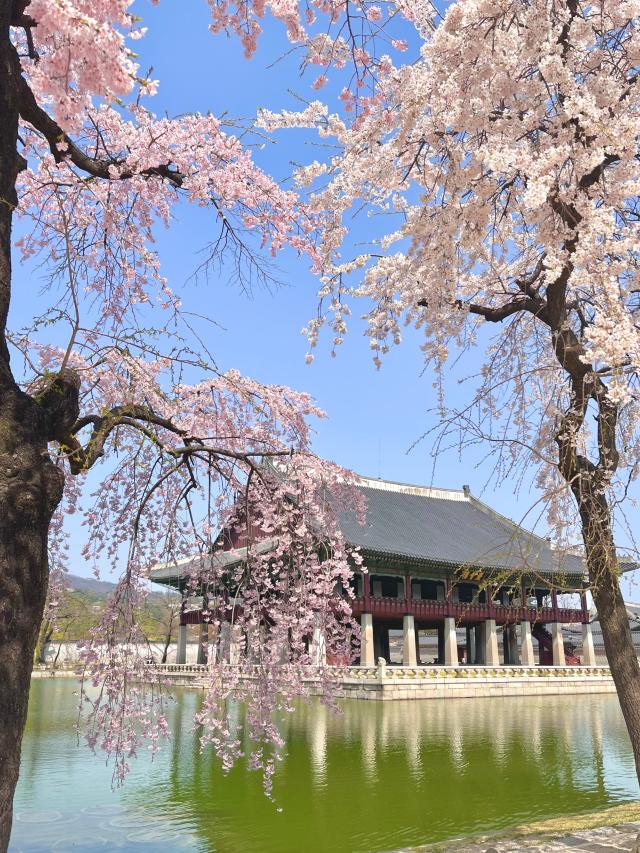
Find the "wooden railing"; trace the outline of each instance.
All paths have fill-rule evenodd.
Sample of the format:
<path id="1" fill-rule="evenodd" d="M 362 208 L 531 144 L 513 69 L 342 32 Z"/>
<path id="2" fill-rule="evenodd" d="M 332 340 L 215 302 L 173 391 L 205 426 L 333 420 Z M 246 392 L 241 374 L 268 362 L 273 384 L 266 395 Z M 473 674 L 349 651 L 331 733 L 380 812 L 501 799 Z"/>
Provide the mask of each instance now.
<path id="1" fill-rule="evenodd" d="M 460 624 L 476 623 L 493 618 L 497 624 L 508 624 L 523 621 L 547 623 L 578 623 L 588 621 L 588 613 L 581 609 L 559 608 L 536 608 L 495 604 L 465 603 L 398 598 L 372 597 L 359 597 L 352 602 L 352 609 L 354 616 L 359 616 L 363 613 L 369 613 L 381 618 L 400 618 L 404 615 L 411 615 L 420 620 L 438 622 L 447 617 L 453 618 Z"/>
<path id="2" fill-rule="evenodd" d="M 354 616 L 359 617 L 363 613 L 370 613 L 380 618 L 401 618 L 405 615 L 412 615 L 417 619 L 429 622 L 439 622 L 448 617 L 454 618 L 460 625 L 477 623 L 492 618 L 500 625 L 517 623 L 524 621 L 546 623 L 580 623 L 589 621 L 588 611 L 576 608 L 544 607 L 540 608 L 511 605 L 455 602 L 369 596 L 353 599 L 351 605 Z M 203 621 L 201 610 L 192 610 L 181 613 L 180 624 L 185 625 L 196 625 Z M 229 617 L 223 610 L 215 612 L 209 608 L 209 619 L 218 618 L 223 620 Z"/>

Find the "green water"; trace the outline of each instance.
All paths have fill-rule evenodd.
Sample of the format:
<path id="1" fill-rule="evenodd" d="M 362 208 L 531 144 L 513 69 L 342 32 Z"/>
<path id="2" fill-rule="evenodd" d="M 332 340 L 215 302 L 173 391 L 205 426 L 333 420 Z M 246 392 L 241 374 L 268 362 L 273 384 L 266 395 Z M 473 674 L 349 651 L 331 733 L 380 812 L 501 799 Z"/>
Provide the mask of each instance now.
<path id="1" fill-rule="evenodd" d="M 124 850 L 160 853 L 182 849 L 228 853 L 347 853 L 391 850 L 518 824 L 536 818 L 590 811 L 638 798 L 630 747 L 615 696 L 591 696 L 408 702 L 344 702 L 342 715 L 336 717 L 316 702 L 302 704 L 285 725 L 287 752 L 278 769 L 274 804 L 263 797 L 260 780 L 240 766 L 224 778 L 210 752 L 200 755 L 190 724 L 202 696 L 195 692 L 182 691 L 172 712 L 173 739 L 152 762 L 146 754 L 138 759 L 124 789 L 110 790 L 111 769 L 75 740 L 75 685 L 74 681 L 36 680 L 32 686 L 29 720 L 24 742 L 21 778 L 16 798 L 11 852 Z"/>

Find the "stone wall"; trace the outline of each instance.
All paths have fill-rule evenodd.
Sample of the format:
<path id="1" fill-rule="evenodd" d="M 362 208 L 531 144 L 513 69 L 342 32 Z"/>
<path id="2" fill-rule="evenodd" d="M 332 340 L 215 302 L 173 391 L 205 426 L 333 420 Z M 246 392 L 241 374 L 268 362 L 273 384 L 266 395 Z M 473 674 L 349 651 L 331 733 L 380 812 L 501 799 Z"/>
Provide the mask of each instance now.
<path id="1" fill-rule="evenodd" d="M 615 687 L 608 667 L 456 667 L 379 667 L 353 667 L 336 669 L 335 675 L 339 683 L 341 695 L 345 698 L 372 700 L 390 700 L 454 698 L 480 698 L 502 696 L 570 695 L 604 693 L 615 693 Z M 188 664 L 184 665 L 170 665 L 161 668 L 174 684 L 204 687 L 207 683 L 207 666 Z M 310 666 L 308 682 L 312 689 L 317 678 L 316 671 Z"/>
<path id="2" fill-rule="evenodd" d="M 349 667 L 341 681 L 341 690 L 344 696 L 350 698 L 381 700 L 453 698 L 478 698 L 502 696 L 545 695 L 599 693 L 612 693 L 616 691 L 608 667 L 498 667 L 494 668 L 482 667 L 380 667 L 374 668 Z"/>
<path id="3" fill-rule="evenodd" d="M 51 666 L 57 657 L 56 666 L 66 666 L 79 662 L 79 650 L 76 642 L 65 642 L 59 643 L 53 642 L 45 645 L 45 661 L 47 666 Z M 158 663 L 162 658 L 164 643 L 158 642 L 146 645 L 140 644 L 136 646 L 136 652 L 144 658 L 151 656 Z M 198 642 L 188 642 L 186 652 L 186 663 L 197 663 Z M 167 663 L 176 663 L 176 642 L 169 645 Z"/>

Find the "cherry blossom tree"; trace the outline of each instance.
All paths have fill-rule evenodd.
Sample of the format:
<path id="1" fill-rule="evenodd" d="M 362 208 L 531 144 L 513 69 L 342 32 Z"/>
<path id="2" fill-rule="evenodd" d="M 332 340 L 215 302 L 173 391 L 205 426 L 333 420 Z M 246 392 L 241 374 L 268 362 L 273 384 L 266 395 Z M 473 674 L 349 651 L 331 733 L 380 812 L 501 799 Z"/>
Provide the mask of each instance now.
<path id="1" fill-rule="evenodd" d="M 486 326 L 495 330 L 467 408 L 450 412 L 441 396 L 444 438 L 457 428 L 463 441 L 484 440 L 499 448 L 498 477 L 535 468 L 560 544 L 579 531 L 620 701 L 640 768 L 640 677 L 620 589 L 614 531 L 638 472 L 637 326 L 638 66 L 638 0 L 581 4 L 575 0 L 457 0 L 434 27 L 434 7 L 426 0 L 371 3 L 366 0 L 209 0 L 213 32 L 236 33 L 249 57 L 256 49 L 266 13 L 282 21 L 305 66 L 318 68 L 310 88 L 321 91 L 333 74 L 345 82 L 337 105 L 312 100 L 300 113 L 260 114 L 262 131 L 299 126 L 318 130 L 325 155 L 297 170 L 298 192 L 286 191 L 256 167 L 249 152 L 214 116 L 157 117 L 147 108 L 157 84 L 140 73 L 130 45 L 144 34 L 125 0 L 5 0 L 0 6 L 0 199 L 0 684 L 0 846 L 7 841 L 33 652 L 45 599 L 48 570 L 65 564 L 64 515 L 80 506 L 87 472 L 102 471 L 99 489 L 86 509 L 88 559 L 124 562 L 125 572 L 99 636 L 85 651 L 85 661 L 98 693 L 88 693 L 89 741 L 114 755 L 119 775 L 145 735 L 156 745 L 166 730 L 161 704 L 135 687 L 142 663 L 128 653 L 140 635 L 134 612 L 144 596 L 144 573 L 160 553 L 175 558 L 198 553 L 191 587 L 211 590 L 213 628 L 237 618 L 244 639 L 243 666 L 258 673 L 247 721 L 258 745 L 251 760 L 270 776 L 279 736 L 271 712 L 302 688 L 301 668 L 310 660 L 306 642 L 318 618 L 333 649 L 344 654 L 349 615 L 331 591 L 348 580 L 347 556 L 322 491 L 344 489 L 343 473 L 310 457 L 307 418 L 319 414 L 307 396 L 254 383 L 235 374 L 206 373 L 207 353 L 176 336 L 167 350 L 163 329 L 181 322 L 179 302 L 161 275 L 152 239 L 181 197 L 210 208 L 221 231 L 216 249 L 228 248 L 244 271 L 261 274 L 245 233 L 253 231 L 269 253 L 287 246 L 307 256 L 320 281 L 321 310 L 307 330 L 314 347 L 325 324 L 341 344 L 354 299 L 367 305 L 368 335 L 376 364 L 401 337 L 405 323 L 422 330 L 424 355 L 442 389 L 448 356 L 486 339 Z M 41 257 L 51 272 L 52 308 L 24 331 L 9 331 L 12 220 L 22 215 L 21 252 Z M 208 741 L 230 762 L 242 748 L 223 711 L 226 697 L 243 693 L 242 665 L 234 683 L 217 667 L 200 720 Z M 222 520 L 241 527 L 250 518 L 249 559 L 229 578 L 214 553 L 213 538 Z M 349 237 L 351 216 L 369 212 L 374 248 L 364 253 Z M 260 641 L 266 622 L 276 642 Z M 68 334 L 44 339 L 51 326 Z"/>
<path id="2" fill-rule="evenodd" d="M 162 276 L 153 243 L 155 229 L 169 224 L 172 208 L 183 199 L 208 209 L 220 231 L 213 252 L 229 251 L 240 275 L 264 274 L 249 234 L 270 254 L 288 245 L 320 270 L 315 241 L 318 215 L 255 166 L 250 152 L 212 115 L 155 116 L 147 106 L 158 84 L 140 74 L 131 45 L 144 34 L 127 0 L 1 0 L 0 11 L 0 603 L 0 851 L 8 845 L 33 656 L 51 572 L 49 607 L 55 608 L 68 548 L 65 518 L 78 511 L 84 512 L 87 562 L 124 568 L 109 607 L 84 652 L 83 707 L 90 745 L 113 756 L 117 780 L 145 737 L 155 750 L 166 731 L 163 693 L 138 686 L 155 677 L 135 650 L 143 639 L 136 614 L 144 603 L 149 568 L 158 561 L 192 557 L 188 591 L 209 595 L 211 629 L 215 631 L 230 621 L 243 639 L 238 667 L 211 666 L 211 689 L 201 716 L 204 742 L 215 746 L 228 766 L 244 748 L 224 711 L 227 698 L 246 698 L 250 764 L 264 771 L 267 787 L 281 741 L 273 716 L 305 688 L 303 677 L 313 659 L 308 642 L 315 628 L 324 631 L 328 650 L 342 658 L 349 655 L 350 610 L 338 587 L 348 594 L 349 562 L 333 514 L 349 484 L 349 474 L 310 455 L 310 420 L 323 415 L 306 395 L 281 387 L 265 387 L 232 371 L 221 374 L 181 313 L 179 302 Z M 49 305 L 21 330 L 8 328 L 12 289 L 12 229 L 16 215 L 22 218 L 17 249 L 24 261 L 34 257 L 49 274 Z M 248 556 L 237 569 L 223 571 L 216 533 L 226 523 L 244 531 Z"/>
<path id="3" fill-rule="evenodd" d="M 496 477 L 514 477 L 533 470 L 560 546 L 579 534 L 608 657 L 640 773 L 640 673 L 619 582 L 621 568 L 614 535 L 626 525 L 625 506 L 632 502 L 640 465 L 638 224 L 640 177 L 638 142 L 640 39 L 640 6 L 636 0 L 581 2 L 577 0 L 457 0 L 431 33 L 433 10 L 428 4 L 386 6 L 328 3 L 333 24 L 321 50 L 328 70 L 335 59 L 352 67 L 352 81 L 341 97 L 343 109 L 335 112 L 315 101 L 300 113 L 261 114 L 262 128 L 312 127 L 338 147 L 332 157 L 304 165 L 296 175 L 312 211 L 325 216 L 321 249 L 321 312 L 307 329 L 313 346 L 323 325 L 331 326 L 336 346 L 346 333 L 350 298 L 365 300 L 370 344 L 377 365 L 408 323 L 422 331 L 425 360 L 435 371 L 443 425 L 438 446 L 455 432 L 461 445 L 480 441 L 497 449 Z M 487 341 L 486 327 L 494 328 L 467 407 L 448 410 L 444 369 L 449 356 Z M 404 65 L 381 52 L 393 16 L 416 25 L 415 51 Z M 348 239 L 352 216 L 358 212 L 372 215 L 373 249 L 363 253 Z M 246 20 L 247 3 L 236 3 L 236 13 Z"/>

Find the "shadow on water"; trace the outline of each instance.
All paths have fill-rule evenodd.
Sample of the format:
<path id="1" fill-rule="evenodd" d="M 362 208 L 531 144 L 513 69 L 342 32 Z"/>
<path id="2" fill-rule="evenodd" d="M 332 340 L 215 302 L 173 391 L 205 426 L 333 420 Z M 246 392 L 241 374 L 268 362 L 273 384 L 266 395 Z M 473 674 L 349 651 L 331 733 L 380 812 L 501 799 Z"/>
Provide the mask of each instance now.
<path id="1" fill-rule="evenodd" d="M 300 703 L 295 714 L 282 722 L 288 749 L 277 769 L 273 803 L 263 796 L 260 777 L 240 765 L 225 777 L 210 750 L 201 754 L 191 724 L 202 694 L 183 690 L 171 712 L 173 739 L 152 763 L 147 754 L 139 758 L 124 789 L 110 791 L 111 770 L 82 746 L 76 747 L 74 682 L 42 680 L 33 683 L 30 717 L 24 743 L 22 773 L 16 801 L 17 817 L 10 851 L 81 850 L 113 849 L 162 852 L 179 848 L 224 853 L 263 853 L 383 851 L 513 825 L 541 817 L 590 811 L 636 798 L 638 791 L 629 742 L 615 696 L 594 696 L 412 702 L 344 702 L 342 714 L 336 716 L 317 702 Z M 242 726 L 240 708 L 230 709 Z"/>

